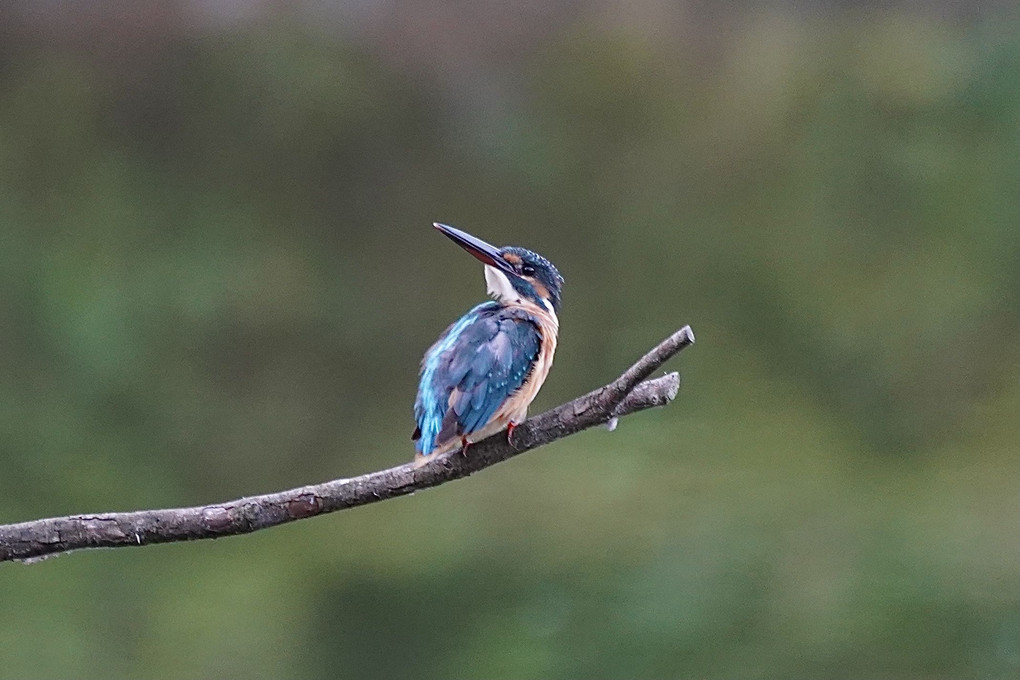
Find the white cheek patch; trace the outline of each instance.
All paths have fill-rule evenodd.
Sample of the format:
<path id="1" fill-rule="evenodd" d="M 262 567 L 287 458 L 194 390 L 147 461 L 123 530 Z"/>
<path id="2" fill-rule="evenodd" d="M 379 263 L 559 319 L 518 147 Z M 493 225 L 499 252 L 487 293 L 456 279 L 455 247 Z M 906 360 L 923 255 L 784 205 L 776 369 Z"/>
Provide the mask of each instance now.
<path id="1" fill-rule="evenodd" d="M 506 302 L 513 302 L 519 300 L 519 295 L 510 282 L 507 276 L 502 272 L 490 265 L 484 265 L 484 274 L 487 286 L 487 291 L 489 295 L 498 300 Z"/>
<path id="2" fill-rule="evenodd" d="M 558 318 L 556 314 L 555 310 L 553 306 L 549 300 L 545 298 L 541 298 L 541 302 L 549 314 L 555 326 L 558 328 Z"/>

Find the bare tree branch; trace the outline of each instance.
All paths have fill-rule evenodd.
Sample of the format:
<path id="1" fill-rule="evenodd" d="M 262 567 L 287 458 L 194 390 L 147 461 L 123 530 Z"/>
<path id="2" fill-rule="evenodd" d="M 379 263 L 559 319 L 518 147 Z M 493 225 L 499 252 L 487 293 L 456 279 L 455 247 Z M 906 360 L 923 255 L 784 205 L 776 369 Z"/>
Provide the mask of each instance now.
<path id="1" fill-rule="evenodd" d="M 612 383 L 532 418 L 514 429 L 511 443 L 504 432 L 472 445 L 467 456 L 449 453 L 417 469 L 410 463 L 373 473 L 208 506 L 69 516 L 0 526 L 0 561 L 33 561 L 49 555 L 86 548 L 117 547 L 213 538 L 248 533 L 285 523 L 400 496 L 458 479 L 537 447 L 624 415 L 669 403 L 679 393 L 679 376 L 676 372 L 646 381 L 664 362 L 694 342 L 694 335 L 687 325 L 655 347 Z"/>

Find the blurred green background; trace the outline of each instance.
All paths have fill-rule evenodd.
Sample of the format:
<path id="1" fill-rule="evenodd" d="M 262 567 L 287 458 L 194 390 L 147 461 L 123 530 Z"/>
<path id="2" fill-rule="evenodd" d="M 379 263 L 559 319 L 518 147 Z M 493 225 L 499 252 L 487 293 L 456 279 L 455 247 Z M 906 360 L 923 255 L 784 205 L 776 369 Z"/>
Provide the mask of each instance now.
<path id="1" fill-rule="evenodd" d="M 414 496 L 236 539 L 68 555 L 32 565 L 0 564 L 0 678 L 1015 678 L 1020 670 L 1018 407 L 1020 25 L 1007 2 L 614 3 L 193 2 L 158 3 L 4 2 L 0 22 L 0 523 L 68 513 L 200 504 L 371 471 L 408 461 L 419 356 L 448 323 L 484 296 L 480 266 L 429 227 L 441 219 L 496 243 L 530 246 L 552 259 L 566 276 L 558 361 L 534 408 L 541 411 L 606 382 L 673 329 L 690 322 L 699 343 L 672 363 L 685 380 L 677 403 L 623 420 L 618 431 L 590 430 L 463 481 Z"/>

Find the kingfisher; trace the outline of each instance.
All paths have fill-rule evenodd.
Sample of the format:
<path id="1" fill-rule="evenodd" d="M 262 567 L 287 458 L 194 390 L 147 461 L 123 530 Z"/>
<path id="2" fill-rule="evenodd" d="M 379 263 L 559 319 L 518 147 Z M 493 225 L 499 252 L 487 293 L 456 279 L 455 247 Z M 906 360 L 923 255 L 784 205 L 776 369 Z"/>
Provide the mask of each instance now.
<path id="1" fill-rule="evenodd" d="M 496 247 L 454 227 L 435 222 L 434 227 L 483 263 L 487 292 L 494 299 L 476 306 L 447 328 L 425 354 L 421 364 L 419 389 L 414 407 L 416 427 L 412 436 L 416 448 L 415 463 L 422 466 L 432 456 L 460 449 L 466 455 L 468 446 L 506 428 L 509 441 L 515 426 L 524 421 L 529 406 L 544 382 L 553 363 L 559 324 L 557 315 L 564 280 L 552 262 L 530 250 L 515 246 Z"/>

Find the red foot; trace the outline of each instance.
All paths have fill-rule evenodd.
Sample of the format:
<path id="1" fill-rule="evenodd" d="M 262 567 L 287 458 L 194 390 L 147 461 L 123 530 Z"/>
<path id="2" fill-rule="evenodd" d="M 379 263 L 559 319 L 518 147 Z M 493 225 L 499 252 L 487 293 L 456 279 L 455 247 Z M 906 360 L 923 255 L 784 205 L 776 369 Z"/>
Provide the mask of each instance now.
<path id="1" fill-rule="evenodd" d="M 468 446 L 469 448 L 469 443 L 466 438 L 467 437 L 462 436 L 461 439 L 462 447 L 460 451 L 461 455 L 465 457 L 467 456 Z"/>
<path id="2" fill-rule="evenodd" d="M 508 444 L 513 445 L 512 436 L 514 430 L 517 426 L 517 423 L 510 421 L 507 426 L 507 440 Z"/>

